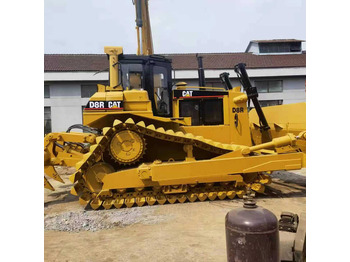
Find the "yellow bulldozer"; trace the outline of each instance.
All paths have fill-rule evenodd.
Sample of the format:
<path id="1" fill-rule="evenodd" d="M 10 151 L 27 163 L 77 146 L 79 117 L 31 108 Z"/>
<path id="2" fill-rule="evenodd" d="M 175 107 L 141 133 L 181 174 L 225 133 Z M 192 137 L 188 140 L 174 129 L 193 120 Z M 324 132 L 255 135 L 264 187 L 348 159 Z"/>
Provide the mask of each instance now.
<path id="1" fill-rule="evenodd" d="M 284 116 L 272 117 L 279 109 L 270 111 L 266 116 L 257 99 L 256 89 L 251 84 L 243 63 L 238 64 L 235 69 L 245 91 L 241 93 L 241 87 L 232 87 L 227 74 L 220 75 L 225 87 L 188 86 L 184 83 L 179 83 L 173 86 L 171 61 L 165 57 L 153 54 L 153 50 L 148 11 L 148 1 L 138 0 L 134 2 L 136 7 L 138 46 L 137 55 L 124 55 L 121 47 L 104 47 L 109 60 L 109 86 L 98 85 L 98 90 L 90 99 L 83 112 L 83 125 L 73 125 L 65 132 L 47 134 L 44 139 L 44 170 L 46 175 L 63 183 L 54 166 L 73 166 L 77 171 L 69 177 L 73 185 L 71 193 L 78 196 L 81 204 L 89 205 L 94 209 L 103 208 L 108 209 L 113 206 L 117 208 L 190 201 L 198 201 L 242 197 L 248 189 L 263 193 L 265 184 L 270 183 L 270 172 L 277 170 L 288 170 L 299 169 L 305 166 L 305 154 L 303 146 L 306 140 L 305 125 L 293 126 L 280 121 Z M 54 190 L 48 179 L 44 176 L 44 187 Z M 255 109 L 248 112 L 247 101 L 253 101 Z M 250 122 L 253 113 L 258 117 Z M 85 132 L 71 132 L 78 128 Z M 291 110 L 287 111 L 287 115 L 292 115 Z"/>

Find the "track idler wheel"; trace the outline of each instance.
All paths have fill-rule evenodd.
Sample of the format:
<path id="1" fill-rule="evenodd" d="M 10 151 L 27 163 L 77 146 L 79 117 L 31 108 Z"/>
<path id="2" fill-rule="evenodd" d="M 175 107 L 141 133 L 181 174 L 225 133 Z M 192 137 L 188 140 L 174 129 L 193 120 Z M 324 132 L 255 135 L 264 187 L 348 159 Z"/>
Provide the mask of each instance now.
<path id="1" fill-rule="evenodd" d="M 101 182 L 102 178 L 106 175 L 115 172 L 114 168 L 110 165 L 104 162 L 99 162 L 88 168 L 84 176 L 86 186 L 89 188 L 90 192 L 99 193 L 101 190 L 103 185 Z"/>

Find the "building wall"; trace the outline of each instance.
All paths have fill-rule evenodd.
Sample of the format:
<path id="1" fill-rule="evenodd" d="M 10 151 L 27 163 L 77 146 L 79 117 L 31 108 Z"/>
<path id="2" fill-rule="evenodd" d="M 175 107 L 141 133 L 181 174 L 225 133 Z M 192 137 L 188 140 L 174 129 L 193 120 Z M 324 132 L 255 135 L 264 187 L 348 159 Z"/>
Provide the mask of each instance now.
<path id="1" fill-rule="evenodd" d="M 259 93 L 259 100 L 263 101 L 264 100 L 283 100 L 283 104 L 288 104 L 292 103 L 305 102 L 306 100 L 305 85 L 306 77 L 304 76 L 296 76 L 294 77 L 264 78 L 255 78 L 251 79 L 252 81 L 261 80 L 282 80 L 283 82 L 283 92 L 267 93 Z"/>
<path id="2" fill-rule="evenodd" d="M 51 116 L 52 132 L 57 132 L 66 131 L 68 127 L 74 124 L 82 124 L 82 106 L 86 105 L 89 99 L 90 98 L 81 98 L 81 82 L 46 82 L 45 84 L 49 85 L 50 91 L 50 98 L 44 98 L 44 106 L 51 107 Z"/>

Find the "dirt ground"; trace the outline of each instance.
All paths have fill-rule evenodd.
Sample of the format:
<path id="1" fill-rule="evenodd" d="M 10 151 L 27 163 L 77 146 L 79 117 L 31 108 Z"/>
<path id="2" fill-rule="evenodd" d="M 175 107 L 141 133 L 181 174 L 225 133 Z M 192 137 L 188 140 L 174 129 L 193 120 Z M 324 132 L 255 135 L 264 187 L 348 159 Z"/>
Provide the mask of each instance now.
<path id="1" fill-rule="evenodd" d="M 85 209 L 78 202 L 77 197 L 70 195 L 70 184 L 68 177 L 69 169 L 61 169 L 59 172 L 65 180 L 66 184 L 51 182 L 57 191 L 45 190 L 45 202 L 44 206 L 45 222 L 44 240 L 45 244 L 45 261 L 184 261 L 226 261 L 225 222 L 225 214 L 235 208 L 242 206 L 242 200 L 237 198 L 233 200 L 221 200 L 167 205 L 160 205 L 140 207 L 94 211 Z M 305 169 L 294 172 L 273 172 L 273 183 L 267 188 L 266 193 L 257 195 L 256 199 L 259 206 L 270 209 L 278 218 L 283 210 L 299 214 L 306 211 L 306 180 Z"/>

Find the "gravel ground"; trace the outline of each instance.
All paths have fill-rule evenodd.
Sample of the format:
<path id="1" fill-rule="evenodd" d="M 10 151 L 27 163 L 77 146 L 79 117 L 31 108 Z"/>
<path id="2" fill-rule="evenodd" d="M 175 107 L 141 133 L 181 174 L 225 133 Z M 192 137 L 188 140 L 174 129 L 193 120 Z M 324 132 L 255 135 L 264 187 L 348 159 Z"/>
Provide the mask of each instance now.
<path id="1" fill-rule="evenodd" d="M 165 216 L 155 214 L 155 210 L 159 207 L 155 206 L 146 206 L 144 207 L 136 207 L 129 209 L 117 209 L 94 211 L 81 211 L 67 212 L 59 214 L 49 215 L 45 216 L 44 225 L 46 230 L 51 230 L 72 232 L 87 231 L 92 231 L 92 232 L 115 227 L 124 227 L 129 225 L 138 223 L 145 224 L 155 224 L 165 220 Z"/>

